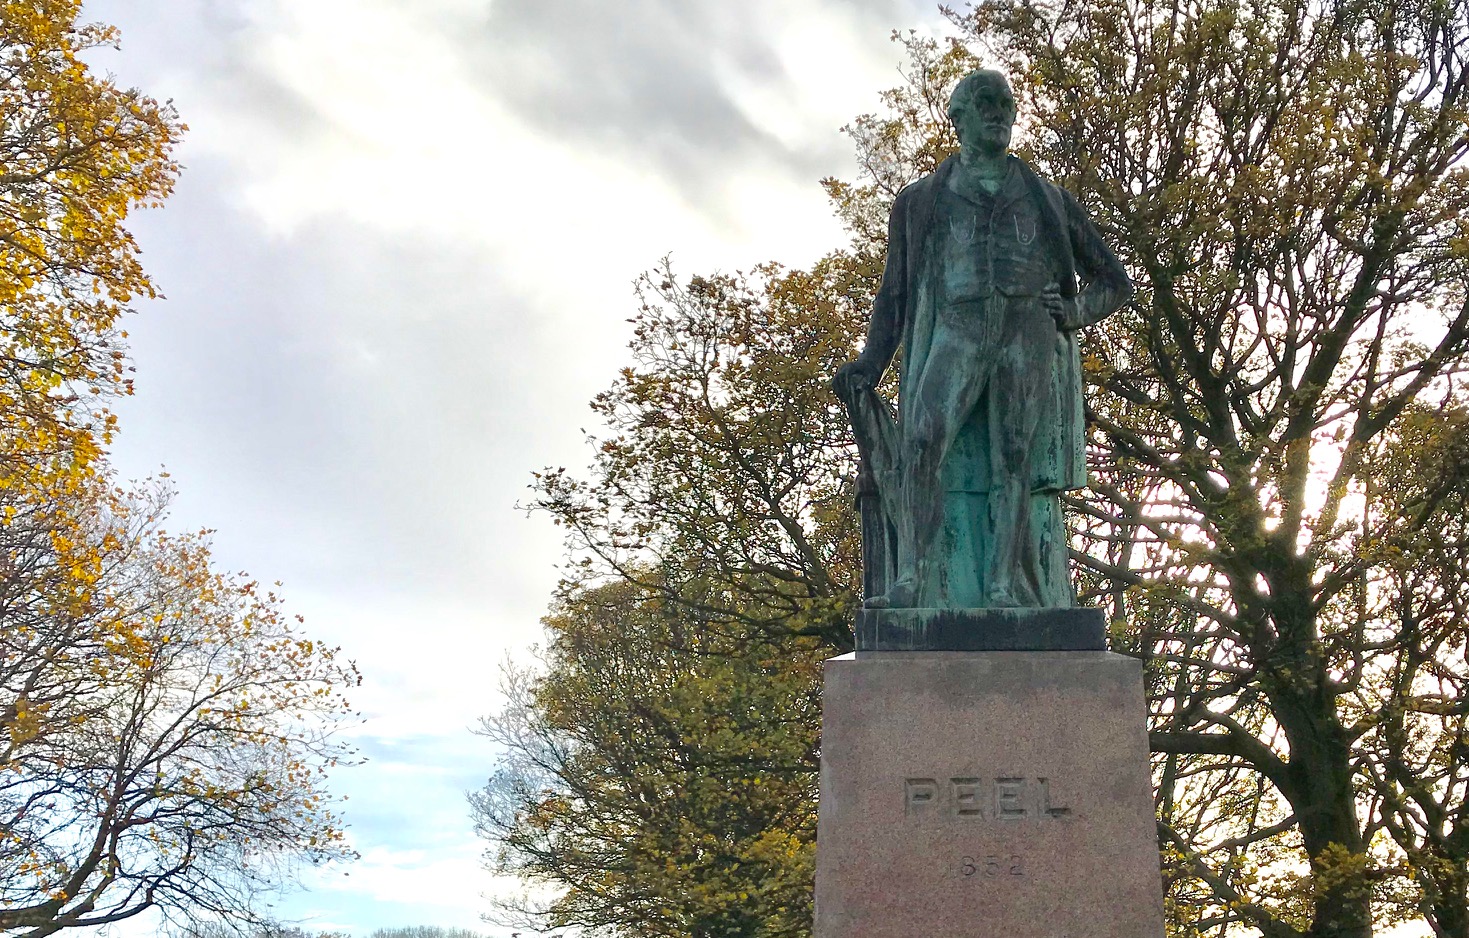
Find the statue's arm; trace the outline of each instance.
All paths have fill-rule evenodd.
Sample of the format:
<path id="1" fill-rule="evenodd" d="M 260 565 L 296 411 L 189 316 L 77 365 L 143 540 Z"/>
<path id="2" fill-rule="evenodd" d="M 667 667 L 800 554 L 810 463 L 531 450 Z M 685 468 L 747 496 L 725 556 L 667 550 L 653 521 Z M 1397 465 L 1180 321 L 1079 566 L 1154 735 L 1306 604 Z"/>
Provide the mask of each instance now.
<path id="1" fill-rule="evenodd" d="M 1067 328 L 1080 328 L 1098 322 L 1126 303 L 1134 294 L 1134 287 L 1122 264 L 1104 240 L 1100 232 L 1071 194 L 1063 189 L 1061 193 L 1065 206 L 1070 238 L 1078 275 L 1084 284 L 1077 296 L 1074 317 L 1068 316 Z"/>

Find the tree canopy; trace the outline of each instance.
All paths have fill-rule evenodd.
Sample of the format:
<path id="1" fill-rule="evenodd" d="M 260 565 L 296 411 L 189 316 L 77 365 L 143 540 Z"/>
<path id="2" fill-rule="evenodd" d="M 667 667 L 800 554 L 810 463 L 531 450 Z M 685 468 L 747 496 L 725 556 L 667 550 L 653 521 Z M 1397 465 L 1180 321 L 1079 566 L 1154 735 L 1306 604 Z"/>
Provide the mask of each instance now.
<path id="1" fill-rule="evenodd" d="M 107 399 L 132 390 L 119 320 L 136 298 L 157 296 L 124 222 L 135 207 L 156 207 L 170 193 L 179 168 L 170 154 L 184 128 L 173 108 L 92 72 L 80 58 L 87 50 L 118 43 L 118 31 L 103 24 L 79 24 L 80 0 L 19 0 L 0 8 L 0 287 L 0 484 L 18 485 L 29 468 L 81 469 L 99 456 L 115 430 L 115 420 L 105 407 Z"/>
<path id="2" fill-rule="evenodd" d="M 359 682 L 355 669 L 302 635 L 271 589 L 211 570 L 207 545 L 201 537 L 168 535 L 160 529 L 164 492 L 129 493 L 98 484 L 86 500 L 18 516 L 7 525 L 9 572 L 0 582 L 0 618 L 6 626 L 0 668 L 0 870 L 0 928 L 37 938 L 63 928 L 116 922 L 154 906 L 173 916 L 225 915 L 241 923 L 262 920 L 257 894 L 278 884 L 281 865 L 296 857 L 314 862 L 351 855 L 324 787 L 324 773 L 348 752 L 330 737 L 334 726 L 352 715 L 341 692 Z"/>
<path id="3" fill-rule="evenodd" d="M 482 733 L 511 753 L 485 789 L 471 796 L 479 832 L 497 842 L 497 859 L 511 869 L 557 888 L 554 897 L 531 895 L 503 903 L 494 918 L 505 926 L 610 928 L 627 933 L 664 936 L 803 935 L 810 929 L 817 761 L 812 730 L 819 716 L 817 672 L 825 645 L 811 638 L 794 644 L 735 640 L 664 604 L 637 585 L 617 581 L 567 597 L 546 621 L 549 634 L 544 678 L 513 670 L 507 675 L 507 709 L 483 722 Z"/>
<path id="4" fill-rule="evenodd" d="M 242 927 L 266 922 L 269 910 L 258 898 L 287 879 L 293 863 L 351 856 L 323 774 L 347 753 L 332 733 L 351 713 L 342 693 L 359 682 L 355 668 L 302 634 L 274 591 L 246 577 L 222 574 L 211 565 L 207 533 L 171 535 L 162 528 L 169 491 L 158 485 L 118 486 L 104 456 L 117 427 L 108 402 L 132 390 L 121 318 L 138 298 L 157 296 L 126 225 L 130 212 L 161 203 L 179 171 L 171 153 L 184 129 L 172 107 L 90 71 L 82 54 L 119 40 L 112 27 L 79 23 L 80 0 L 0 2 L 0 932 L 35 938 L 67 928 L 111 924 L 155 908 L 176 923 L 224 917 Z"/>

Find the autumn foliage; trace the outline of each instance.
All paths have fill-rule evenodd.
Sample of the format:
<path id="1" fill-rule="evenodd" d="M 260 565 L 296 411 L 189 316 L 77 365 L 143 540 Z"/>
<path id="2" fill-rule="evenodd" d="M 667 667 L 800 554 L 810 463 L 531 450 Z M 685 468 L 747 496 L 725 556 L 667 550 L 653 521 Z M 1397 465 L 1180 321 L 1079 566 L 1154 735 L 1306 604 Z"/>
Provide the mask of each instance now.
<path id="1" fill-rule="evenodd" d="M 80 55 L 119 38 L 109 26 L 78 24 L 79 1 L 0 2 L 0 932 L 39 938 L 64 928 L 117 922 L 154 907 L 176 921 L 222 916 L 241 924 L 265 920 L 259 894 L 280 884 L 296 860 L 318 861 L 350 855 L 323 776 L 345 754 L 332 732 L 350 712 L 341 692 L 359 681 L 355 669 L 302 635 L 274 592 L 211 567 L 206 535 L 172 536 L 161 527 L 168 491 L 159 485 L 120 488 L 105 463 L 105 449 L 117 428 L 107 402 L 132 390 L 121 319 L 136 299 L 157 296 L 125 224 L 133 209 L 158 206 L 179 171 L 170 154 L 183 128 L 172 108 L 91 72 Z"/>
<path id="2" fill-rule="evenodd" d="M 13 477 L 36 459 L 80 468 L 98 456 L 116 428 L 105 399 L 130 390 L 120 318 L 134 299 L 156 295 L 124 223 L 132 208 L 157 205 L 170 193 L 178 168 L 169 155 L 183 128 L 173 108 L 93 74 L 78 56 L 86 50 L 118 42 L 111 26 L 77 24 L 81 2 L 38 0 L 0 5 L 0 176 L 0 388 L 0 470 Z"/>
<path id="3" fill-rule="evenodd" d="M 66 927 L 119 921 L 154 905 L 182 918 L 209 913 L 247 922 L 258 912 L 255 894 L 278 883 L 282 863 L 294 857 L 318 861 L 349 855 L 323 776 L 345 754 L 330 732 L 349 712 L 341 690 L 357 684 L 356 670 L 300 634 L 273 591 L 211 570 L 206 542 L 199 536 L 170 536 L 158 528 L 166 492 L 157 487 L 129 493 L 95 480 L 65 503 L 36 506 L 13 517 L 4 529 L 9 567 L 0 587 L 4 631 L 0 676 L 0 928 L 38 936 Z"/>
<path id="4" fill-rule="evenodd" d="M 511 669 L 506 684 L 511 704 L 483 728 L 509 754 L 485 790 L 473 797 L 477 828 L 495 842 L 494 862 L 552 890 L 505 903 L 498 916 L 509 926 L 614 927 L 639 936 L 803 935 L 810 929 L 821 660 L 850 638 L 856 534 L 849 510 L 851 490 L 832 462 L 846 460 L 847 423 L 824 380 L 848 354 L 851 330 L 833 330 L 832 319 L 854 326 L 862 289 L 842 263 L 796 273 L 770 268 L 749 277 L 721 276 L 678 281 L 666 267 L 643 279 L 630 368 L 593 405 L 615 433 L 599 447 L 598 472 L 590 484 L 553 470 L 538 481 L 541 503 L 566 527 L 578 561 L 549 618 L 542 674 Z M 824 276 L 829 284 L 854 283 L 849 297 L 815 307 L 805 286 Z"/>
<path id="5" fill-rule="evenodd" d="M 501 858 L 528 876 L 568 886 L 549 899 L 532 895 L 502 902 L 494 918 L 509 928 L 547 921 L 663 936 L 798 935 L 810 930 L 816 754 L 810 729 L 819 718 L 818 673 L 825 646 L 814 640 L 791 644 L 728 640 L 720 629 L 694 627 L 690 618 L 675 617 L 636 587 L 618 582 L 568 598 L 548 620 L 547 679 L 511 669 L 505 679 L 510 704 L 481 730 L 511 755 L 488 787 L 472 796 L 479 831 L 498 840 Z"/>

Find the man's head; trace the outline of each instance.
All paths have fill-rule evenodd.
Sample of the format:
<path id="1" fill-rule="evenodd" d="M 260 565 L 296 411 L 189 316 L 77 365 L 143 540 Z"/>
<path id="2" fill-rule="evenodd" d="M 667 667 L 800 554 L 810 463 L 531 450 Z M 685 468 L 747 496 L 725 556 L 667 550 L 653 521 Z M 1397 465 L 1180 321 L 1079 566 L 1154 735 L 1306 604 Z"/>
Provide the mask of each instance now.
<path id="1" fill-rule="evenodd" d="M 963 78 L 953 91 L 948 104 L 948 114 L 964 147 L 991 153 L 1002 153 L 1008 148 L 1016 115 L 1015 101 L 1008 82 L 1003 74 L 994 70 L 985 69 L 972 72 Z"/>

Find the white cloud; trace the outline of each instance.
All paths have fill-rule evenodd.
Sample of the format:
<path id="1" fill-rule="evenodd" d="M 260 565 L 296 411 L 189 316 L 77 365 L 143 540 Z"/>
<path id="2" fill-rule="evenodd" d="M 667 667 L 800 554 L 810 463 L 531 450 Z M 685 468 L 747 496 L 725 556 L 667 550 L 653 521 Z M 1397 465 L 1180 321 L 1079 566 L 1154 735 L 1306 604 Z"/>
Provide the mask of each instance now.
<path id="1" fill-rule="evenodd" d="M 480 897 L 490 878 L 479 866 L 477 852 L 471 849 L 399 850 L 380 847 L 362 851 L 362 857 L 346 868 L 314 871 L 304 878 L 305 891 L 293 897 L 290 914 L 312 929 L 343 928 L 363 936 L 375 928 L 428 924 L 491 931 L 479 919 L 489 906 Z"/>

